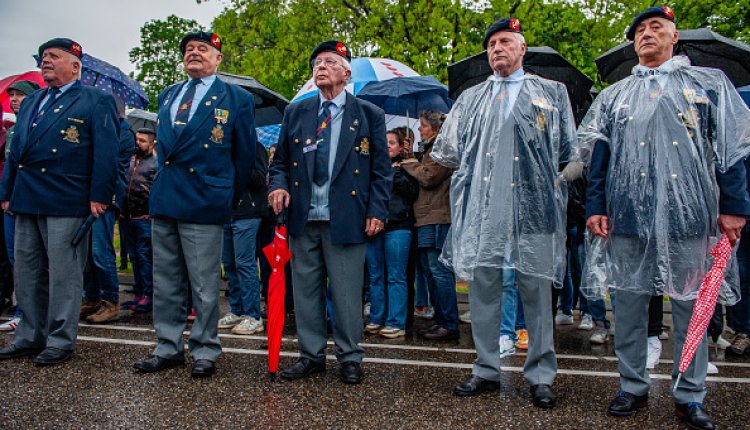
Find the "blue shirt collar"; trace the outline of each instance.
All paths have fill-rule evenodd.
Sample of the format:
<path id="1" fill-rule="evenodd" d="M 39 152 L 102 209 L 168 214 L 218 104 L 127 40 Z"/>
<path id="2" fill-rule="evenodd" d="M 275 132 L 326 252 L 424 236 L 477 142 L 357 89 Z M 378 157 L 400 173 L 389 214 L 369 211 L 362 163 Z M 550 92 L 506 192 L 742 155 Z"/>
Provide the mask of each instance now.
<path id="1" fill-rule="evenodd" d="M 345 104 L 346 100 L 346 94 L 347 94 L 346 90 L 343 90 L 335 97 L 331 100 L 330 100 L 336 108 L 339 108 Z M 322 106 L 323 102 L 327 100 L 320 92 L 319 99 L 319 109 L 322 109 Z"/>
<path id="2" fill-rule="evenodd" d="M 503 81 L 517 81 L 521 79 L 525 73 L 523 67 L 520 68 L 506 77 L 503 77 L 495 73 L 491 76 L 491 80 L 500 82 Z"/>

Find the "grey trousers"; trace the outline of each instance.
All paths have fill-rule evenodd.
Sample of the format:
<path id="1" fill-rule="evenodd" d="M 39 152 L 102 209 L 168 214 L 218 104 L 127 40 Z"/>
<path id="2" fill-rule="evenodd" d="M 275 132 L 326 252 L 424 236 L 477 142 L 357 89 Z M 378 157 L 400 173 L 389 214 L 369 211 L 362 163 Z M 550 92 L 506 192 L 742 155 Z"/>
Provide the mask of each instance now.
<path id="1" fill-rule="evenodd" d="M 220 269 L 222 250 L 223 226 L 186 223 L 168 219 L 154 219 L 152 223 L 154 302 L 153 312 L 155 329 L 158 340 L 154 355 L 164 358 L 175 359 L 184 357 L 183 332 L 187 324 L 188 304 L 188 290 L 192 291 L 193 308 L 198 315 L 192 325 L 188 343 L 190 353 L 194 360 L 203 359 L 215 362 L 222 351 L 218 335 L 219 308 L 218 304 L 221 275 Z"/>
<path id="2" fill-rule="evenodd" d="M 500 380 L 499 335 L 502 305 L 502 269 L 481 267 L 474 270 L 474 279 L 470 282 L 469 294 L 472 334 L 477 354 L 472 373 L 484 379 L 495 381 Z M 553 322 L 551 311 L 551 281 L 516 272 L 517 285 L 523 305 L 529 337 L 529 348 L 524 367 L 524 376 L 530 385 L 553 383 L 557 370 L 557 363 L 554 349 Z"/>
<path id="3" fill-rule="evenodd" d="M 17 214 L 15 232 L 15 260 L 14 271 L 17 301 L 23 313 L 21 321 L 16 330 L 12 343 L 21 348 L 35 348 L 52 347 L 68 351 L 74 349 L 82 300 L 83 280 L 83 272 L 88 254 L 89 241 L 87 236 L 75 248 L 70 244 L 85 218 L 52 217 Z"/>
<path id="4" fill-rule="evenodd" d="M 300 356 L 316 362 L 324 362 L 327 337 L 326 324 L 326 276 L 330 281 L 331 295 L 334 313 L 333 337 L 337 359 L 341 362 L 353 361 L 362 362 L 364 350 L 359 346 L 363 333 L 362 297 L 364 281 L 364 269 L 367 244 L 335 245 L 331 243 L 331 231 L 329 222 L 312 222 L 307 224 L 302 235 L 291 237 L 293 291 Z"/>
<path id="5" fill-rule="evenodd" d="M 646 370 L 647 352 L 648 308 L 651 295 L 645 294 L 637 294 L 619 289 L 616 293 L 617 306 L 615 308 L 615 352 L 618 359 L 618 368 L 620 375 L 621 390 L 640 396 L 648 393 L 651 385 L 649 376 Z M 708 360 L 707 338 L 705 336 L 697 349 L 694 359 L 681 379 L 677 389 L 673 394 L 676 403 L 702 402 L 706 394 L 705 383 Z M 672 373 L 672 383 L 676 379 L 682 350 L 695 301 L 681 301 L 670 298 L 674 328 L 674 363 Z"/>

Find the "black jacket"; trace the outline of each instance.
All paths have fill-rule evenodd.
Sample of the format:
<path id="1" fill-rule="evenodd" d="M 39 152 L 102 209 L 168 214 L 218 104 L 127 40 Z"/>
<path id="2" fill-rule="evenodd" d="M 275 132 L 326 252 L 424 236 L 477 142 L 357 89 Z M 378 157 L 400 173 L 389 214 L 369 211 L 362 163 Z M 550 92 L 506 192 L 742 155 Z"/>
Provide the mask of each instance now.
<path id="1" fill-rule="evenodd" d="M 237 206 L 233 211 L 232 216 L 232 220 L 255 218 L 261 218 L 267 215 L 269 210 L 267 195 L 267 187 L 268 159 L 267 152 L 260 142 L 257 142 L 255 163 L 247 186 L 241 195 L 240 199 Z"/>
<path id="2" fill-rule="evenodd" d="M 386 231 L 402 229 L 409 229 L 413 228 L 415 221 L 413 209 L 413 205 L 419 193 L 419 184 L 415 178 L 403 171 L 402 167 L 393 167 L 393 186 L 390 200 L 389 201 L 389 212 L 385 227 Z"/>

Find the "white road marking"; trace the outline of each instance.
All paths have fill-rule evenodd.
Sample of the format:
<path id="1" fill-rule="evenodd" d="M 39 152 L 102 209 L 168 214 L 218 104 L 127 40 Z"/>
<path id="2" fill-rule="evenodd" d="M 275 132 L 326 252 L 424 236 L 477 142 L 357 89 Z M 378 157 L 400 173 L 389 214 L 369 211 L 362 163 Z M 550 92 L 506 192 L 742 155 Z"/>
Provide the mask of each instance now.
<path id="1" fill-rule="evenodd" d="M 472 363 L 461 363 L 417 360 L 365 357 L 364 362 L 369 363 L 405 366 L 430 367 L 460 369 L 472 369 Z M 153 346 L 157 343 L 151 341 L 147 341 L 87 336 L 78 336 L 78 340 L 93 342 L 127 345 L 148 346 Z M 619 374 L 615 372 L 596 371 L 569 369 L 558 369 L 558 374 L 565 375 L 585 376 L 619 378 Z M 266 356 L 268 350 L 258 349 L 232 348 L 222 348 L 223 352 L 230 353 Z M 744 384 L 750 384 L 750 378 L 737 378 L 708 376 L 705 381 Z M 519 373 L 523 372 L 523 368 L 514 366 L 501 366 L 502 371 Z M 671 375 L 651 373 L 650 377 L 654 379 L 671 381 Z M 286 351 L 280 351 L 280 357 L 297 357 L 299 353 Z M 336 361 L 335 355 L 326 355 L 327 360 Z"/>
<path id="2" fill-rule="evenodd" d="M 377 343 L 359 343 L 363 348 L 413 351 L 436 352 L 466 354 L 475 355 L 477 350 L 468 348 L 444 348 L 428 346 L 412 345 L 400 345 Z M 111 330 L 154 333 L 154 328 L 113 325 L 103 325 L 79 324 L 80 327 Z M 598 361 L 617 362 L 617 358 L 613 356 L 580 355 L 572 354 L 557 354 L 556 357 L 560 360 L 575 360 Z M 266 341 L 267 337 L 263 335 L 237 335 L 229 333 L 219 333 L 219 338 Z M 729 362 L 717 361 L 711 362 L 719 367 L 750 368 L 750 363 Z M 283 337 L 281 342 L 297 343 L 297 338 Z M 659 364 L 673 364 L 673 360 L 669 359 L 660 359 Z M 525 356 L 528 354 L 516 352 L 515 356 Z M 333 345 L 333 341 L 328 340 L 327 345 Z M 186 331 L 182 333 L 188 335 L 190 331 Z"/>

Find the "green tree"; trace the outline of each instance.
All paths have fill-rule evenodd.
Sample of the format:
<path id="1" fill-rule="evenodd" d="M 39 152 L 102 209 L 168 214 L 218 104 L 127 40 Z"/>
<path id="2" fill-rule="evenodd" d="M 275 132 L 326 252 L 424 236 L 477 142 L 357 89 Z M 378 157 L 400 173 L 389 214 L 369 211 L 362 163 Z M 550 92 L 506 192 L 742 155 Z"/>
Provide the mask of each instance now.
<path id="1" fill-rule="evenodd" d="M 157 95 L 171 84 L 185 79 L 185 74 L 182 68 L 182 56 L 179 49 L 179 42 L 185 33 L 197 29 L 202 29 L 196 21 L 181 18 L 171 14 L 164 20 L 152 20 L 144 24 L 141 28 L 141 46 L 133 48 L 129 53 L 131 61 L 135 64 L 137 71 L 136 79 L 141 82 L 150 101 L 147 110 L 157 111 Z"/>

